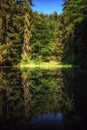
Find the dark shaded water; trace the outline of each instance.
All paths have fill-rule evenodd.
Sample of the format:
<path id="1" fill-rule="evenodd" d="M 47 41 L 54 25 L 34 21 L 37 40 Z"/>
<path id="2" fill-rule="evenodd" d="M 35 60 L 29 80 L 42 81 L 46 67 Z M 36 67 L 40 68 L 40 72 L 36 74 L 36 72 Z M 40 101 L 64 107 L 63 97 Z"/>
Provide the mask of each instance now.
<path id="1" fill-rule="evenodd" d="M 32 69 L 34 70 L 25 69 L 21 70 L 9 68 L 5 69 L 0 69 L 0 130 L 87 130 L 87 104 L 87 72 L 83 70 L 75 69 L 66 69 L 48 70 Z"/>

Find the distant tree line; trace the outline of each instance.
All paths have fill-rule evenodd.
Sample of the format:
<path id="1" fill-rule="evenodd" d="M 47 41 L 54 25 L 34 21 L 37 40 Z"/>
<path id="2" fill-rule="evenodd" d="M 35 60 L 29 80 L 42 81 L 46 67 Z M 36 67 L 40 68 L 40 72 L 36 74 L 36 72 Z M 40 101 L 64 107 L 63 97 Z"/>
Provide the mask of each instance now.
<path id="1" fill-rule="evenodd" d="M 31 47 L 30 57 L 32 57 L 29 59 L 36 61 L 40 61 L 40 62 L 42 61 L 46 62 L 53 61 L 58 61 L 58 63 L 61 59 L 62 53 L 62 47 L 58 41 L 57 34 L 58 36 L 58 29 L 57 31 L 58 25 L 58 19 L 59 15 L 55 12 L 52 14 L 48 15 L 42 14 L 44 13 L 39 14 L 38 12 L 32 12 L 32 22 L 31 31 L 32 35 L 31 42 L 30 48 Z"/>
<path id="2" fill-rule="evenodd" d="M 64 62 L 68 63 L 77 64 L 83 67 L 87 66 L 87 30 L 87 0 L 64 0 L 63 9 L 63 13 L 59 15 L 57 12 L 48 15 L 43 13 L 40 14 L 37 12 L 32 11 L 30 5 L 33 5 L 31 0 L 13 0 L 15 1 L 9 0 L 1 0 L 0 3 L 0 65 L 15 65 L 21 62 L 28 63 L 31 61 L 40 62 L 44 61 L 47 62 L 51 61 Z"/>

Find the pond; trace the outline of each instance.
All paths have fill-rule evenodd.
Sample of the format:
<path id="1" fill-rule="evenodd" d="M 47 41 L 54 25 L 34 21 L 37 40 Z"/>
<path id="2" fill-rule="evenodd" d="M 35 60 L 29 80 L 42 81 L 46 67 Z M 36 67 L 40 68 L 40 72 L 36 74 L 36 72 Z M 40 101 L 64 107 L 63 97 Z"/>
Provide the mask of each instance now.
<path id="1" fill-rule="evenodd" d="M 87 108 L 86 104 L 87 94 L 87 71 L 81 70 L 77 68 L 69 69 L 71 68 L 61 69 L 53 69 L 43 70 L 38 68 L 32 69 L 24 68 L 26 69 L 8 68 L 1 68 L 0 71 L 0 130 L 87 130 L 86 124 L 87 122 Z"/>

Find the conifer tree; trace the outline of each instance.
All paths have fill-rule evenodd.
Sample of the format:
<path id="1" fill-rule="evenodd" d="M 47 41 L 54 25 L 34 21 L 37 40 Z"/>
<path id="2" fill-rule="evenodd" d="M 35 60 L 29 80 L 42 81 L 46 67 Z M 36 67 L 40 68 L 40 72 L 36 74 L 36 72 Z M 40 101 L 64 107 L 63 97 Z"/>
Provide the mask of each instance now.
<path id="1" fill-rule="evenodd" d="M 15 0 L 14 1 L 10 0 L 5 0 L 0 1 L 0 8 L 1 6 L 0 15 L 0 41 L 0 64 L 3 65 L 11 65 L 18 64 L 22 58 L 23 58 L 25 54 L 24 52 L 26 52 L 26 48 L 28 48 L 31 35 L 30 30 L 31 26 L 30 19 L 30 11 L 31 11 L 30 7 L 31 1 L 25 0 L 21 1 Z M 21 54 L 24 53 L 23 55 Z M 30 5 L 29 3 L 30 1 Z"/>
<path id="2" fill-rule="evenodd" d="M 87 0 L 67 0 L 66 2 L 65 0 L 64 6 L 63 21 L 64 21 L 63 24 L 63 29 L 64 27 L 63 34 L 65 34 L 61 37 L 63 37 L 64 51 L 64 59 L 68 59 L 68 62 L 75 63 L 73 64 L 78 64 L 82 66 L 87 66 L 87 37 L 86 39 L 87 32 L 86 28 L 87 28 Z"/>

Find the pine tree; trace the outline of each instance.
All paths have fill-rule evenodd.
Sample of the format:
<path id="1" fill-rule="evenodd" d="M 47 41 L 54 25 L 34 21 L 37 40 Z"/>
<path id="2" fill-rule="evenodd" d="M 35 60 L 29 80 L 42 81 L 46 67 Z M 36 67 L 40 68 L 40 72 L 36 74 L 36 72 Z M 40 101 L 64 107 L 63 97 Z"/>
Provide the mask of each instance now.
<path id="1" fill-rule="evenodd" d="M 23 23 L 24 21 L 23 31 L 24 29 L 23 34 L 23 40 L 22 53 L 22 60 L 29 60 L 29 59 L 28 55 L 29 57 L 28 52 L 29 51 L 31 50 L 29 43 L 30 45 L 31 36 L 32 38 L 31 31 L 31 22 L 32 12 L 30 6 L 29 8 L 28 0 L 25 0 L 24 3 L 24 10 L 25 14 L 24 12 L 24 18 L 22 19 L 24 19 Z M 30 0 L 30 4 L 33 4 L 31 2 Z"/>
<path id="2" fill-rule="evenodd" d="M 64 59 L 68 59 L 68 61 L 74 63 L 74 64 L 78 64 L 82 66 L 83 64 L 83 66 L 87 66 L 87 50 L 86 52 L 87 48 L 87 43 L 86 45 L 87 41 L 86 39 L 87 32 L 85 28 L 87 28 L 87 1 L 85 0 L 67 0 L 64 5 L 64 12 L 63 14 L 64 18 L 63 16 L 64 21 L 63 26 L 64 24 L 64 29 L 63 31 L 65 35 L 63 35 L 64 43 L 63 41 L 64 45 Z"/>
<path id="3" fill-rule="evenodd" d="M 30 8 L 29 1 L 27 0 L 22 1 L 18 2 L 18 0 L 13 0 L 15 1 L 9 0 L 10 1 L 6 0 L 7 1 L 2 0 L 0 4 L 1 8 L 0 13 L 1 14 L 0 17 L 0 41 L 1 39 L 0 46 L 0 64 L 3 65 L 11 65 L 18 64 L 22 58 L 23 58 L 25 54 L 21 54 L 25 52 L 26 54 L 26 48 L 28 48 L 31 35 L 30 30 L 31 26 L 30 19 L 30 14 L 31 10 Z M 31 4 L 31 1 L 30 2 Z"/>

